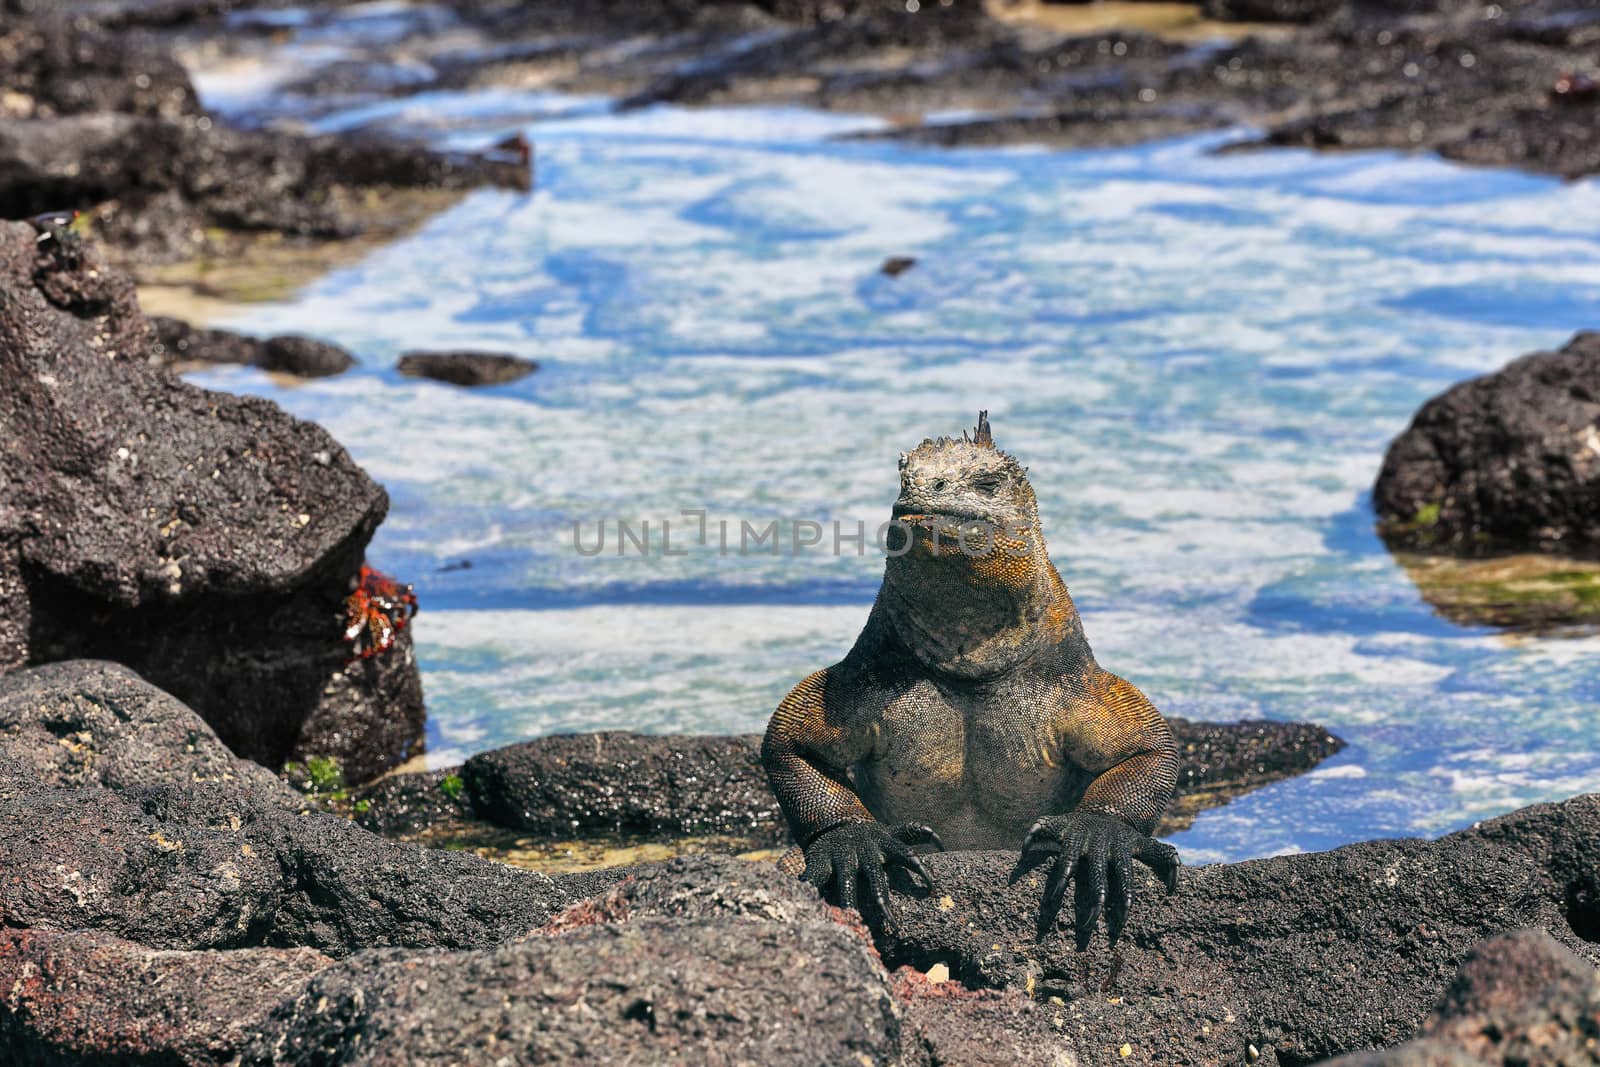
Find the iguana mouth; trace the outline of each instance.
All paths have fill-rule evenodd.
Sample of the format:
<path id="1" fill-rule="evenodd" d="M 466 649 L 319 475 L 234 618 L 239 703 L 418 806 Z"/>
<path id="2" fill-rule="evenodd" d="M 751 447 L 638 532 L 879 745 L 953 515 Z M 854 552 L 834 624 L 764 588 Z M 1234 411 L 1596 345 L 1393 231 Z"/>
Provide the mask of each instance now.
<path id="1" fill-rule="evenodd" d="M 942 522 L 953 526 L 973 522 L 980 522 L 992 525 L 998 525 L 990 518 L 975 513 L 955 511 L 944 511 L 936 512 L 916 509 L 907 505 L 896 504 L 892 509 L 892 518 L 913 525 L 923 525 Z"/>

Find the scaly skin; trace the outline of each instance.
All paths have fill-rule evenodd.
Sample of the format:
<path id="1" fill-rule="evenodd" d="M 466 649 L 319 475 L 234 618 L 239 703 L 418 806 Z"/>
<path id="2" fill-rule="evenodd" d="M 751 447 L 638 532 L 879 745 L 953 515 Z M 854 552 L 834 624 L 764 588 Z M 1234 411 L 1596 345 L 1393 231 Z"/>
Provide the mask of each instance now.
<path id="1" fill-rule="evenodd" d="M 806 861 L 805 877 L 853 908 L 865 882 L 868 921 L 890 924 L 885 864 L 907 867 L 929 880 L 911 847 L 1022 848 L 1016 876 L 1054 857 L 1041 908 L 1039 936 L 1053 928 L 1069 881 L 1076 880 L 1075 927 L 1079 948 L 1085 947 L 1102 913 L 1114 945 L 1131 903 L 1133 858 L 1151 865 L 1172 890 L 1178 864 L 1176 850 L 1149 839 L 1177 784 L 1178 758 L 1169 726 L 1137 688 L 1096 664 L 1066 586 L 1049 560 L 1026 470 L 993 445 L 985 415 L 974 438 L 929 440 L 901 459 L 902 483 L 883 584 L 862 634 L 844 660 L 803 680 L 780 704 L 769 724 L 761 754 L 766 770 Z"/>

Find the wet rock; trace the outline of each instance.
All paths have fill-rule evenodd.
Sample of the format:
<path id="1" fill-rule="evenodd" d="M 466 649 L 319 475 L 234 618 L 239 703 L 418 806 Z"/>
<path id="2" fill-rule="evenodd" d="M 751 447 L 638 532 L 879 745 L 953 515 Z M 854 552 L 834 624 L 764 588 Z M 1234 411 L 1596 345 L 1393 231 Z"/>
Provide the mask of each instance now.
<path id="1" fill-rule="evenodd" d="M 268 401 L 197 390 L 153 366 L 153 338 L 126 276 L 106 266 L 90 243 L 41 246 L 27 224 L 0 224 L 0 446 L 7 458 L 0 477 L 0 670 L 78 657 L 122 662 L 201 712 L 233 751 L 275 768 L 288 759 L 317 755 L 338 759 L 350 781 L 361 781 L 406 758 L 421 745 L 423 706 L 408 630 L 386 654 L 347 665 L 343 606 L 369 539 L 387 509 L 387 497 L 321 428 L 292 418 Z"/>
<path id="2" fill-rule="evenodd" d="M 425 378 L 461 386 L 478 386 L 503 384 L 518 380 L 535 372 L 540 365 L 535 361 L 514 355 L 472 351 L 427 352 L 414 351 L 402 354 L 396 368 L 402 375 Z"/>
<path id="3" fill-rule="evenodd" d="M 1474 948 L 1415 1040 L 1383 1052 L 1355 1054 L 1332 1061 L 1343 1067 L 1425 1067 L 1430 1064 L 1600 1064 L 1600 974 L 1593 965 L 1558 943 L 1542 930 L 1524 930 L 1496 937 Z"/>
<path id="4" fill-rule="evenodd" d="M 356 364 L 355 358 L 345 349 L 332 343 L 297 335 L 283 335 L 269 338 L 263 345 L 260 366 L 268 370 L 308 378 L 328 377 L 340 374 Z"/>
<path id="5" fill-rule="evenodd" d="M 1253 721 L 1234 723 L 1209 723 L 1170 717 L 1180 756 L 1179 777 L 1175 796 L 1157 832 L 1159 837 L 1188 827 L 1199 812 L 1227 803 L 1230 799 L 1276 781 L 1305 773 L 1345 748 L 1345 741 L 1314 724 Z"/>
<path id="6" fill-rule="evenodd" d="M 1226 121 L 1218 115 L 1196 110 L 1150 109 L 1136 112 L 1116 107 L 1079 109 L 1042 114 L 1009 115 L 974 119 L 943 121 L 850 135 L 851 140 L 891 140 L 944 147 L 976 147 L 1031 143 L 1063 147 L 1117 147 L 1200 132 L 1224 125 Z"/>
<path id="7" fill-rule="evenodd" d="M 478 819 L 472 800 L 466 790 L 458 768 L 426 772 L 389 774 L 358 790 L 355 795 L 357 803 L 364 805 L 356 816 L 361 825 L 370 830 L 389 836 L 410 836 L 432 828 L 457 828 L 467 826 Z"/>
<path id="8" fill-rule="evenodd" d="M 421 145 L 351 134 L 310 138 L 262 129 L 232 129 L 203 113 L 186 75 L 164 46 L 128 33 L 112 33 L 85 19 L 39 18 L 0 34 L 0 70 L 7 70 L 6 91 L 0 98 L 0 217 L 21 218 L 49 210 L 77 208 L 88 212 L 130 260 L 146 264 L 190 257 L 216 241 L 208 231 L 272 231 L 307 238 L 345 238 L 361 232 L 370 219 L 364 191 L 402 188 L 465 189 L 491 184 L 525 190 L 532 184 L 529 161 L 433 151 Z"/>
<path id="9" fill-rule="evenodd" d="M 1185 870 L 1171 898 L 1142 870 L 1124 944 L 1115 957 L 1098 938 L 1086 954 L 1076 954 L 1066 929 L 1038 944 L 1033 936 L 1044 874 L 1037 870 L 1010 886 L 1015 852 L 954 853 L 924 857 L 939 885 L 935 894 L 895 893 L 898 932 L 877 939 L 886 965 L 946 963 L 957 981 L 979 986 L 1029 988 L 1062 1001 L 1063 1024 L 1081 1064 L 1239 1063 L 1253 1045 L 1264 1063 L 1307 1064 L 1334 1055 L 1397 1044 L 1413 1035 L 1456 973 L 1464 946 L 1507 931 L 1539 926 L 1591 963 L 1600 960 L 1600 906 L 1593 858 L 1600 846 L 1600 795 L 1587 795 L 1559 804 L 1534 806 L 1433 842 L 1410 840 L 1368 842 L 1337 850 Z"/>
<path id="10" fill-rule="evenodd" d="M 1327 18 L 1347 9 L 1349 0 L 1203 0 L 1202 9 L 1207 18 L 1237 21 L 1307 23 Z"/>
<path id="11" fill-rule="evenodd" d="M 241 1050 L 279 1004 L 303 989 L 311 976 L 335 963 L 332 959 L 309 949 L 242 949 L 223 952 L 183 952 L 155 950 L 102 934 L 0 930 L 0 1062 L 17 1065 L 87 1061 L 177 1064 L 190 1067 L 236 1062 Z"/>
<path id="12" fill-rule="evenodd" d="M 1600 134 L 1597 130 L 1597 120 L 1600 116 L 1600 100 L 1592 95 L 1563 106 L 1549 106 L 1525 109 L 1510 116 L 1501 116 L 1500 121 L 1476 125 L 1464 136 L 1441 145 L 1440 152 L 1444 157 L 1467 163 L 1491 165 L 1512 165 L 1573 179 L 1600 172 Z"/>
<path id="13" fill-rule="evenodd" d="M 1600 40 L 1600 11 L 1587 7 L 1565 7 L 1547 4 L 1533 6 L 1532 10 L 1510 20 L 1507 29 L 1510 36 L 1538 44 L 1565 47 L 1588 47 Z"/>
<path id="14" fill-rule="evenodd" d="M 1578 333 L 1562 351 L 1529 354 L 1492 373 L 1458 384 L 1424 404 L 1404 433 L 1390 445 L 1373 491 L 1380 532 L 1391 547 L 1471 556 L 1529 549 L 1585 556 L 1600 550 L 1600 341 L 1600 333 Z"/>

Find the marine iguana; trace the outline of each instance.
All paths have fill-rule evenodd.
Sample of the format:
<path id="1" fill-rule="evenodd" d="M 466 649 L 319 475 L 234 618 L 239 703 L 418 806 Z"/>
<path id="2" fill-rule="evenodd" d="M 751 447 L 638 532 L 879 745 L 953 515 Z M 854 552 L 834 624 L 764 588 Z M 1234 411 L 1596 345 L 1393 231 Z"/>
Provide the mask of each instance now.
<path id="1" fill-rule="evenodd" d="M 912 870 L 933 888 L 915 846 L 1022 849 L 1013 880 L 1054 857 L 1037 920 L 1041 940 L 1054 928 L 1069 882 L 1075 879 L 1075 932 L 1078 949 L 1085 949 L 1104 910 L 1108 937 L 1114 946 L 1131 908 L 1134 858 L 1150 865 L 1173 892 L 1179 861 L 1175 848 L 1149 838 L 1175 789 L 1179 759 L 1169 725 L 1135 686 L 1097 666 L 1065 584 L 1047 556 L 1035 496 L 1023 466 L 994 445 L 986 413 L 980 413 L 976 434 L 926 440 L 900 459 L 901 488 L 888 528 L 885 576 L 865 628 L 844 660 L 800 681 L 773 714 L 762 745 L 763 765 L 804 856 L 804 878 L 848 907 L 861 909 L 857 886 L 864 881 L 873 925 L 890 926 L 887 866 Z"/>

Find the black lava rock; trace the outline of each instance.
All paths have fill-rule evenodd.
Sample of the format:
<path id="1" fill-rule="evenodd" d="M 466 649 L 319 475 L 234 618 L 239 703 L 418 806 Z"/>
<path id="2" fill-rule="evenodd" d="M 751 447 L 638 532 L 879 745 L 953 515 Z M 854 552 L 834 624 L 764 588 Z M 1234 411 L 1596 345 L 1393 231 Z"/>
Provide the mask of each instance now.
<path id="1" fill-rule="evenodd" d="M 535 361 L 508 354 L 468 351 L 429 352 L 415 351 L 405 353 L 398 359 L 397 370 L 403 375 L 430 379 L 460 386 L 478 386 L 503 384 L 518 380 L 535 372 L 540 365 Z"/>
<path id="2" fill-rule="evenodd" d="M 348 781 L 365 780 L 420 748 L 423 700 L 408 631 L 383 655 L 347 664 L 344 602 L 362 565 L 364 548 L 387 510 L 387 496 L 321 428 L 289 416 L 268 400 L 202 391 L 150 364 L 158 358 L 149 322 L 138 312 L 131 280 L 106 265 L 89 242 L 40 245 L 32 225 L 0 224 L 0 452 L 7 458 L 0 466 L 0 671 L 63 659 L 100 658 L 125 663 L 201 712 L 233 751 L 275 768 L 290 758 L 331 757 L 342 763 Z"/>
<path id="3" fill-rule="evenodd" d="M 1373 492 L 1381 532 L 1391 547 L 1470 556 L 1533 550 L 1588 556 L 1600 551 L 1600 333 L 1578 333 L 1563 350 L 1526 355 L 1494 373 L 1460 383 L 1423 405 L 1405 432 L 1390 445 Z"/>
<path id="4" fill-rule="evenodd" d="M 327 377 L 341 374 L 357 363 L 346 349 L 334 344 L 299 335 L 283 335 L 269 338 L 264 344 L 259 365 L 264 369 L 309 378 Z"/>

